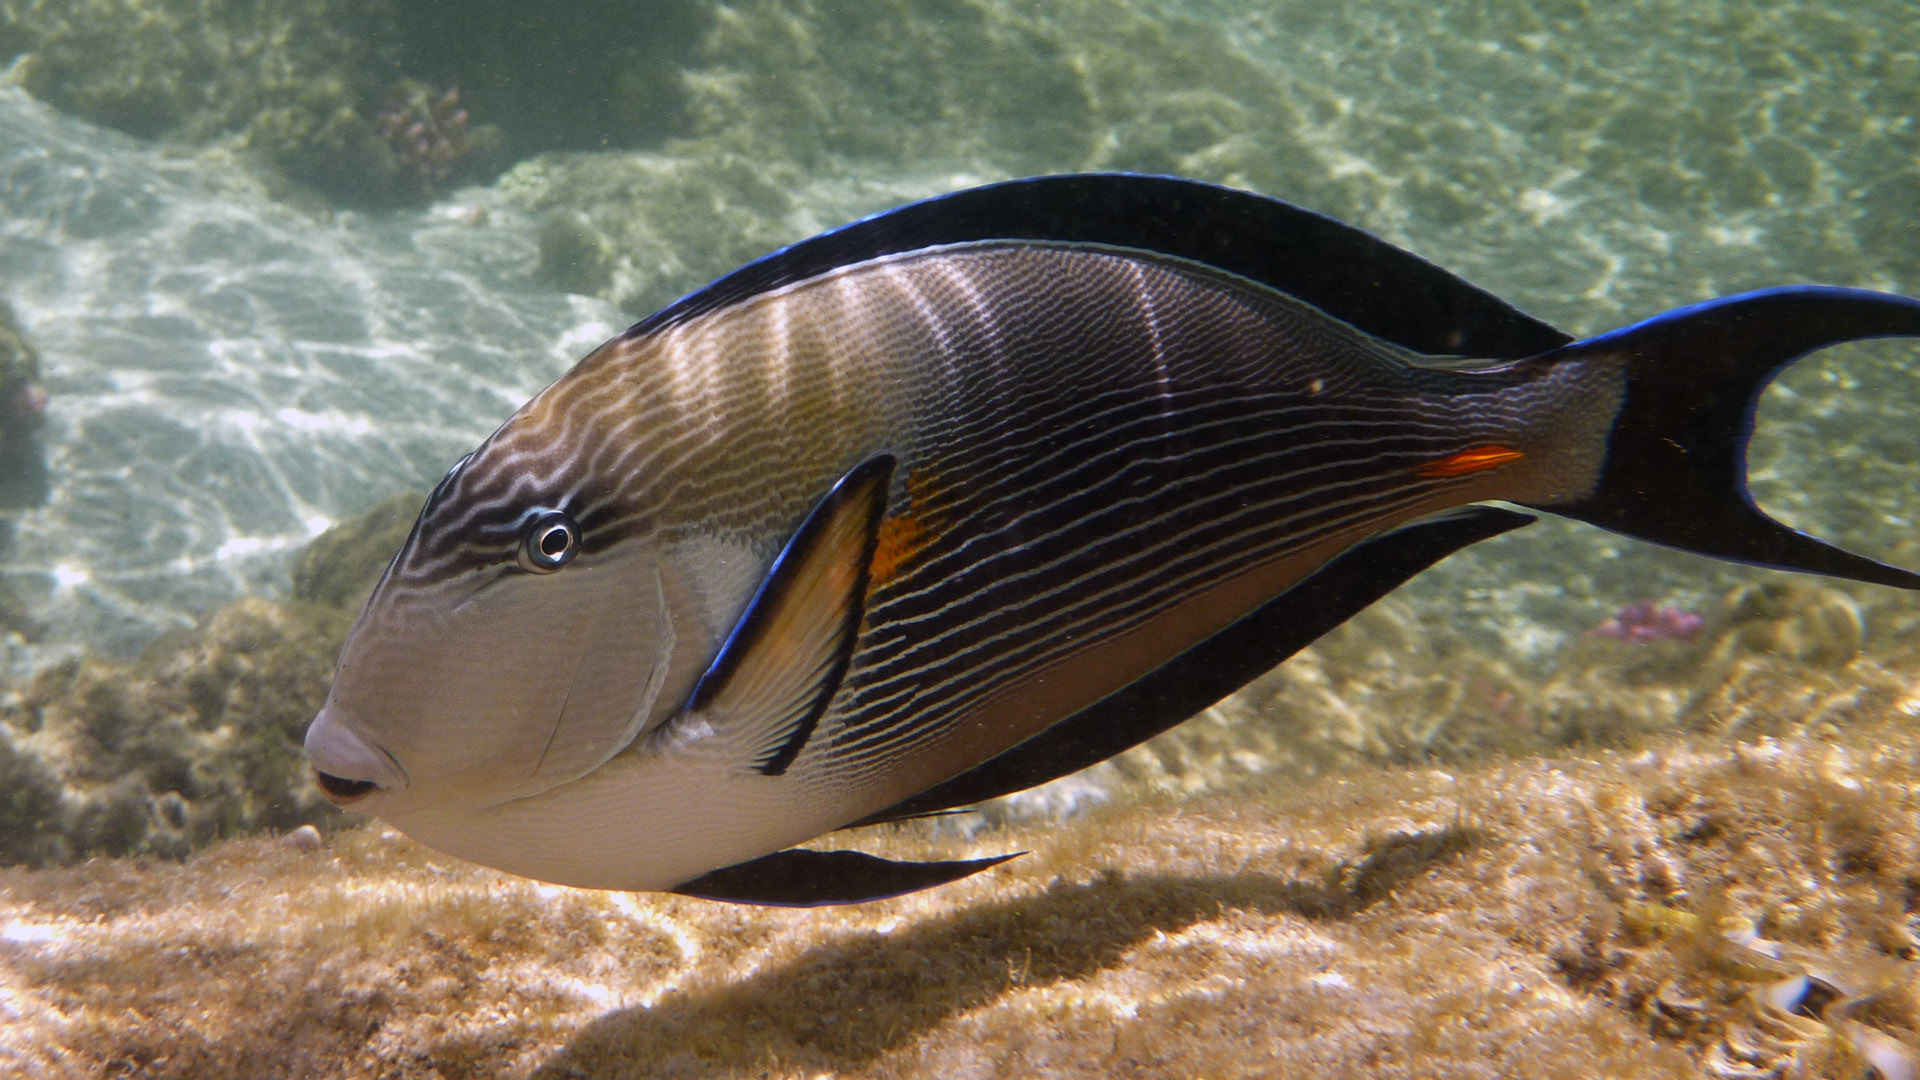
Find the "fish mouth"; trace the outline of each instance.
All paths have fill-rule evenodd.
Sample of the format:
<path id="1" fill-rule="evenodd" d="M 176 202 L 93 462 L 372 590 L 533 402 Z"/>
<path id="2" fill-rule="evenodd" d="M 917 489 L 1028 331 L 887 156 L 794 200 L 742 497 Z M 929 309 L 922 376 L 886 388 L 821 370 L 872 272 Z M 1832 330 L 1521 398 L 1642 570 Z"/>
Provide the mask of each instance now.
<path id="1" fill-rule="evenodd" d="M 355 780 L 336 776 L 314 768 L 314 774 L 317 784 L 329 799 L 338 805 L 343 805 L 379 789 L 373 781 Z"/>
<path id="2" fill-rule="evenodd" d="M 405 787 L 405 773 L 389 753 L 369 743 L 324 707 L 309 728 L 305 738 L 305 750 L 321 792 L 336 805 L 344 806 L 361 800 L 377 791 L 394 791 Z"/>

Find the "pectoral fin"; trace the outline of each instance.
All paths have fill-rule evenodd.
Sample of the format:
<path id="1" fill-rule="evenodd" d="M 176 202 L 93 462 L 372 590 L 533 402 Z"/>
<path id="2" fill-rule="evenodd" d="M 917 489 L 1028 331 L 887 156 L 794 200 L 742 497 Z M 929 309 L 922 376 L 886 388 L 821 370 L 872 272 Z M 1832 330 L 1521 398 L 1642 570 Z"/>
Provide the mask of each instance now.
<path id="1" fill-rule="evenodd" d="M 804 907 L 856 903 L 887 898 L 956 881 L 1015 857 L 1018 853 L 968 860 L 925 862 L 899 862 L 857 852 L 790 849 L 710 872 L 670 891 L 685 895 L 729 902 L 773 906 Z"/>
<path id="2" fill-rule="evenodd" d="M 752 769 L 767 775 L 780 775 L 787 769 L 811 735 L 845 673 L 861 620 L 869 573 L 895 459 L 881 455 L 849 471 L 812 510 L 785 547 L 692 695 L 680 723 L 698 719 L 713 731 L 743 739 Z"/>

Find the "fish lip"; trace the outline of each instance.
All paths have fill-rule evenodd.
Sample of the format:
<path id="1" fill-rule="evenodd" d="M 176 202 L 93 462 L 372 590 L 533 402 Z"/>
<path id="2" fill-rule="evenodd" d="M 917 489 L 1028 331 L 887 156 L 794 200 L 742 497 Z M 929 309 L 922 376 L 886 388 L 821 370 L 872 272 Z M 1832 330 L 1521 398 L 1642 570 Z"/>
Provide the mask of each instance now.
<path id="1" fill-rule="evenodd" d="M 405 789 L 408 783 L 406 771 L 388 750 L 369 742 L 330 712 L 330 708 L 323 708 L 308 729 L 304 742 L 305 752 L 323 794 L 338 805 L 356 803 L 378 792 L 396 792 Z"/>

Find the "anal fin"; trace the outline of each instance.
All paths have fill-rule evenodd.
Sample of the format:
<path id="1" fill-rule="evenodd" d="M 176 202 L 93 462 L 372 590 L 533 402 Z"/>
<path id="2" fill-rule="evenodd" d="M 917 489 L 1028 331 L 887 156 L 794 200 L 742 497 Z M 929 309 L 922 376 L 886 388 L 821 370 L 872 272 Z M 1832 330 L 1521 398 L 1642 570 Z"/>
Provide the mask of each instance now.
<path id="1" fill-rule="evenodd" d="M 1102 761 L 1182 722 L 1262 674 L 1430 566 L 1463 547 L 1533 522 L 1534 516 L 1488 506 L 1472 506 L 1406 525 L 1354 546 L 1266 604 L 1126 686 L 994 758 L 856 823 L 855 827 L 928 815 L 1033 787 Z"/>
<path id="2" fill-rule="evenodd" d="M 698 720 L 715 733 L 741 739 L 752 768 L 766 775 L 782 775 L 804 746 L 845 674 L 863 614 L 871 564 L 895 458 L 880 455 L 857 466 L 843 476 L 809 514 L 782 551 L 716 657 L 695 688 L 677 724 Z"/>
<path id="3" fill-rule="evenodd" d="M 707 899 L 768 906 L 805 907 L 855 903 L 888 898 L 952 882 L 1016 857 L 1017 853 L 967 860 L 924 862 L 893 861 L 859 852 L 789 849 L 713 871 L 674 888 L 671 892 Z"/>

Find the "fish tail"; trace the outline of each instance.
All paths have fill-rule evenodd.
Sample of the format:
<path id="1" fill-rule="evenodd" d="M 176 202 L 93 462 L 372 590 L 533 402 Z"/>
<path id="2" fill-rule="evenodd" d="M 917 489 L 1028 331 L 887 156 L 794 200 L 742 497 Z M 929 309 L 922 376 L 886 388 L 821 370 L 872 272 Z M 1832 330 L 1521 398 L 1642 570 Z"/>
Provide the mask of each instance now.
<path id="1" fill-rule="evenodd" d="M 1785 525 L 1755 506 L 1747 485 L 1747 450 L 1761 393 L 1776 375 L 1808 353 L 1844 342 L 1881 337 L 1920 336 L 1920 300 L 1856 289 L 1802 286 L 1750 292 L 1683 308 L 1539 357 L 1540 361 L 1621 364 L 1625 371 L 1624 398 L 1611 431 L 1599 478 L 1593 489 L 1578 501 L 1538 507 L 1637 538 L 1720 558 L 1908 589 L 1920 589 L 1920 575 L 1843 550 Z"/>

